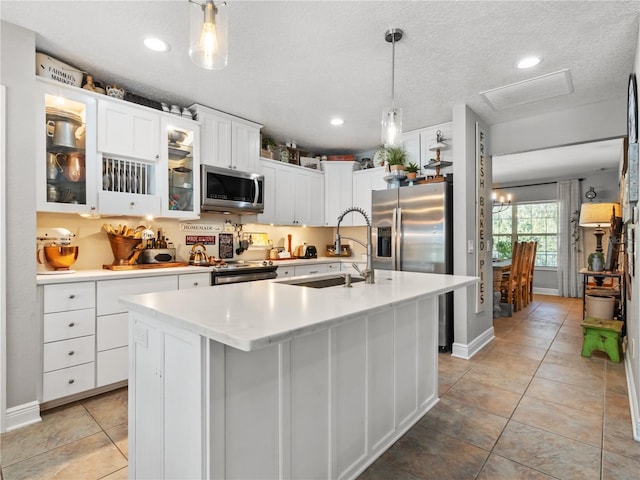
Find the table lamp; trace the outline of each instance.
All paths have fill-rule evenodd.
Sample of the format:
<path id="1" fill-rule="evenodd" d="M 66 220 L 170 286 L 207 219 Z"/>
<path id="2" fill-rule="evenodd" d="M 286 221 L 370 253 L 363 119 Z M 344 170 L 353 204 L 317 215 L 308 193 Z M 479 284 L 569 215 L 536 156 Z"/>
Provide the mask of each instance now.
<path id="1" fill-rule="evenodd" d="M 612 218 L 620 216 L 620 205 L 617 203 L 600 203 L 584 202 L 581 206 L 579 221 L 580 227 L 587 227 L 596 228 L 595 233 L 597 243 L 595 253 L 600 255 L 591 254 L 589 257 L 589 270 L 595 270 L 600 271 L 604 269 L 604 258 L 602 244 L 602 237 L 605 232 L 602 228 L 602 226 L 611 224 Z M 591 259 L 597 256 L 602 260 L 602 267 L 595 269 L 592 268 Z M 604 278 L 596 277 L 596 286 L 602 286 Z"/>

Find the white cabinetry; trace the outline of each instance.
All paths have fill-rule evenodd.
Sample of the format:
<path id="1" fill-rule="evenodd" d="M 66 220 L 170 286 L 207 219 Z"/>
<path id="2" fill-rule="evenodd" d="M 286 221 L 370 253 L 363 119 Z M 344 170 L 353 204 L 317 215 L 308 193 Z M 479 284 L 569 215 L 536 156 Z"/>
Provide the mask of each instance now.
<path id="1" fill-rule="evenodd" d="M 372 217 L 372 191 L 377 190 L 383 190 L 387 188 L 386 182 L 384 180 L 384 166 L 378 168 L 363 170 L 353 172 L 353 206 L 361 208 L 368 214 L 370 222 Z M 352 219 L 354 226 L 361 226 L 366 225 L 364 218 L 358 214 L 354 214 Z"/>
<path id="2" fill-rule="evenodd" d="M 160 157 L 160 114 L 148 109 L 134 106 L 123 101 L 112 99 L 100 99 L 98 103 L 98 150 L 106 154 L 152 161 L 157 161 Z"/>
<path id="3" fill-rule="evenodd" d="M 48 285 L 44 286 L 43 347 L 43 379 L 42 398 L 43 402 L 93 388 L 95 383 L 95 285 L 92 281 L 68 284 Z"/>
<path id="4" fill-rule="evenodd" d="M 259 170 L 260 130 L 262 125 L 243 119 L 200 105 L 191 105 L 191 110 L 195 112 L 198 120 L 201 125 L 201 164 L 229 168 L 252 173 Z"/>
<path id="5" fill-rule="evenodd" d="M 452 122 L 441 124 L 405 133 L 402 137 L 402 142 L 404 147 L 408 153 L 408 162 L 412 162 L 418 164 L 422 169 L 419 175 L 434 175 L 435 171 L 424 168 L 429 164 L 430 159 L 436 159 L 436 152 L 429 150 L 429 146 L 436 143 L 436 132 L 440 129 L 444 143 L 448 145 L 447 149 L 441 150 L 440 160 L 446 162 L 451 162 L 453 157 L 452 148 Z M 450 172 L 443 168 L 442 174 Z"/>
<path id="6" fill-rule="evenodd" d="M 98 281 L 96 286 L 97 298 L 97 327 L 96 386 L 98 387 L 121 381 L 126 380 L 128 375 L 128 316 L 124 307 L 119 301 L 120 297 L 124 296 L 163 291 L 178 290 L 178 275 L 165 276 Z"/>
<path id="7" fill-rule="evenodd" d="M 353 171 L 359 167 L 358 162 L 321 162 L 325 177 L 325 226 L 336 226 L 339 215 L 343 213 L 346 209 L 353 206 Z M 341 225 L 348 226 L 353 225 L 353 214 L 350 213 L 344 217 Z"/>
<path id="8" fill-rule="evenodd" d="M 309 225 L 318 226 L 323 225 L 323 217 L 324 175 L 320 172 L 305 168 L 265 159 L 261 159 L 260 164 L 261 172 L 265 178 L 265 211 L 257 217 L 260 223 L 269 223 L 283 225 Z"/>
<path id="9" fill-rule="evenodd" d="M 179 290 L 191 288 L 199 288 L 206 287 L 210 286 L 211 282 L 211 272 L 202 272 L 204 273 L 186 274 L 182 274 L 178 276 L 178 288 Z"/>
<path id="10" fill-rule="evenodd" d="M 96 147 L 96 129 L 97 101 L 93 96 L 80 89 L 67 87 L 59 83 L 38 79 L 37 100 L 38 109 L 34 131 L 37 144 L 35 169 L 37 210 L 49 212 L 80 213 L 91 213 L 97 211 L 97 179 L 101 175 Z"/>
<path id="11" fill-rule="evenodd" d="M 328 264 L 315 264 L 311 265 L 303 265 L 295 266 L 295 276 L 308 275 L 322 273 L 328 273 Z"/>

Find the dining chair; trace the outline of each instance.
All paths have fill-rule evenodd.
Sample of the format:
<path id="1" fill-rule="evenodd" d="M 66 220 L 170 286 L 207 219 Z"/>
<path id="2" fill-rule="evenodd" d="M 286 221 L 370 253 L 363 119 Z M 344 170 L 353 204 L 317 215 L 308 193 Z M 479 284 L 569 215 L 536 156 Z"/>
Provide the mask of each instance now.
<path id="1" fill-rule="evenodd" d="M 521 249 L 521 259 L 520 274 L 518 278 L 518 294 L 521 308 L 527 306 L 531 300 L 529 293 L 529 278 L 532 261 L 533 242 L 523 242 L 523 245 Z"/>
<path id="2" fill-rule="evenodd" d="M 528 285 L 528 289 L 529 301 L 532 302 L 533 300 L 533 280 L 535 267 L 535 263 L 537 251 L 538 242 L 534 241 L 532 244 L 531 261 L 527 279 Z"/>
<path id="3" fill-rule="evenodd" d="M 511 262 L 511 266 L 508 272 L 503 277 L 500 285 L 500 289 L 504 303 L 513 305 L 514 311 L 518 311 L 520 306 L 518 291 L 518 282 L 517 280 L 520 276 L 521 253 L 522 243 L 520 242 L 514 242 L 512 247 Z"/>

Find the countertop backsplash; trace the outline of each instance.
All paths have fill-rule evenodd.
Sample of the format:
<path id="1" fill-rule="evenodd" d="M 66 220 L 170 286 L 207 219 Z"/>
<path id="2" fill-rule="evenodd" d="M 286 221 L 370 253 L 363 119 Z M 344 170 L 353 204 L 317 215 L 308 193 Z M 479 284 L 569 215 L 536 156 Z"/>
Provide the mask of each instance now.
<path id="1" fill-rule="evenodd" d="M 192 245 L 185 242 L 188 235 L 216 236 L 215 244 L 206 245 L 206 254 L 219 257 L 219 243 L 217 235 L 221 233 L 234 233 L 234 252 L 238 246 L 238 224 L 243 217 L 209 214 L 198 220 L 155 219 L 151 221 L 138 217 L 102 217 L 98 219 L 85 219 L 76 215 L 52 213 L 37 213 L 37 228 L 60 227 L 68 229 L 76 235 L 72 244 L 79 246 L 78 259 L 72 268 L 77 270 L 96 269 L 113 262 L 113 256 L 107 235 L 101 226 L 106 223 L 114 225 L 123 224 L 134 228 L 139 225 L 144 225 L 156 232 L 159 227 L 176 249 L 177 261 L 187 262 Z M 275 246 L 287 250 L 288 235 L 292 235 L 291 250 L 304 243 L 317 246 L 318 256 L 325 256 L 326 245 L 334 243 L 335 228 L 327 227 L 306 227 L 276 226 L 247 223 L 242 225 L 242 232 L 266 233 Z M 341 227 L 341 233 L 366 241 L 366 229 L 362 227 Z M 366 252 L 364 248 L 350 240 L 344 244 L 351 244 L 354 260 L 360 259 L 360 255 Z M 258 260 L 261 254 L 253 251 L 248 254 L 234 256 L 234 260 Z M 195 231 L 185 231 L 180 225 L 187 224 L 193 227 Z M 213 232 L 198 229 L 199 224 L 216 230 Z M 36 239 L 33 240 L 35 258 Z M 269 253 L 265 249 L 265 259 Z"/>

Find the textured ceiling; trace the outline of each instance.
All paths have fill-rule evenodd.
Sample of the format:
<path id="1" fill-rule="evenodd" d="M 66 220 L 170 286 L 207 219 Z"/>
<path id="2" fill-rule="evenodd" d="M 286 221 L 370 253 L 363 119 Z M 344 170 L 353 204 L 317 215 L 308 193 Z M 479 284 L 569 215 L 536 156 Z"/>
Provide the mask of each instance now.
<path id="1" fill-rule="evenodd" d="M 397 26 L 406 34 L 396 47 L 396 103 L 404 108 L 404 131 L 450 121 L 453 104 L 466 103 L 490 124 L 626 96 L 627 77 L 632 67 L 640 10 L 638 1 L 455 1 L 230 1 L 229 66 L 223 71 L 207 71 L 194 66 L 187 57 L 188 31 L 188 1 L 109 1 L 39 2 L 1 0 L 0 18 L 38 32 L 37 48 L 89 72 L 104 83 L 116 83 L 139 95 L 184 106 L 196 102 L 262 123 L 266 132 L 283 141 L 290 140 L 316 153 L 364 151 L 379 145 L 381 109 L 390 105 L 391 75 L 391 46 L 384 41 L 384 31 Z M 479 92 L 568 68 L 575 88 L 572 94 L 497 111 L 490 108 Z M 171 44 L 170 53 L 152 53 L 141 44 L 144 37 L 151 34 L 160 36 Z M 529 70 L 517 70 L 514 65 L 520 57 L 533 54 L 543 56 L 543 63 Z M 333 127 L 328 122 L 334 115 L 345 118 L 343 127 Z"/>

